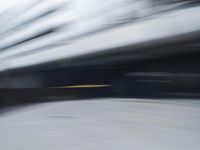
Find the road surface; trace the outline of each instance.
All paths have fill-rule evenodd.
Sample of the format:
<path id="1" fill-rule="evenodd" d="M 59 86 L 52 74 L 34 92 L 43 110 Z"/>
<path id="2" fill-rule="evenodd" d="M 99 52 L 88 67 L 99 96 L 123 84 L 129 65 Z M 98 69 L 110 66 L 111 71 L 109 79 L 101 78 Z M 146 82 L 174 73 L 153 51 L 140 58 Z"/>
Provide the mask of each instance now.
<path id="1" fill-rule="evenodd" d="M 131 99 L 115 99 L 110 98 L 108 99 L 95 99 L 80 101 L 67 101 L 43 103 L 20 107 L 4 113 L 0 113 L 0 150 L 200 150 L 200 101 L 196 100 L 163 100 Z"/>

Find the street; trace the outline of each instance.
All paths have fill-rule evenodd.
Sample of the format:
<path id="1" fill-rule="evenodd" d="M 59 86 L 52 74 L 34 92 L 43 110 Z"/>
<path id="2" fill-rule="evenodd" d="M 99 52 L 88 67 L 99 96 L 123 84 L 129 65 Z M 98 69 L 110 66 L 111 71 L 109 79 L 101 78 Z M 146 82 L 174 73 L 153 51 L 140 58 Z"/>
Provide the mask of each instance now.
<path id="1" fill-rule="evenodd" d="M 74 150 L 135 150 L 190 150 L 198 150 L 200 146 L 200 101 L 196 100 L 178 99 L 142 99 L 102 98 L 100 99 L 91 99 L 80 101 L 68 101 L 41 103 L 19 107 L 14 109 L 0 114 L 0 149 L 3 150 Z"/>

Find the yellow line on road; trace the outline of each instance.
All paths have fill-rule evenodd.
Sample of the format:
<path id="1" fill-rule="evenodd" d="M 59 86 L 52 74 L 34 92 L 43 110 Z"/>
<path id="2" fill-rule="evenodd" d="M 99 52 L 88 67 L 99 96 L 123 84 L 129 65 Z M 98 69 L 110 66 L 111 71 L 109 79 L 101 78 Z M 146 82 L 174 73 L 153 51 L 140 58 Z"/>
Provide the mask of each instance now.
<path id="1" fill-rule="evenodd" d="M 67 86 L 55 87 L 58 88 L 98 88 L 105 87 L 109 87 L 112 85 L 104 84 L 93 84 L 95 85 L 91 84 L 87 84 L 89 85 L 71 85 Z"/>

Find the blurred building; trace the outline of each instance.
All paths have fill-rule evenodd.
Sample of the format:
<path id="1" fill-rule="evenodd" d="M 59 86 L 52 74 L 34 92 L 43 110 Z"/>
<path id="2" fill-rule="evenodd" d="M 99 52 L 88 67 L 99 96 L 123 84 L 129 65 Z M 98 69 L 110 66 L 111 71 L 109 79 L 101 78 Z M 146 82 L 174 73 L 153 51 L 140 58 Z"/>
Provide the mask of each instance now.
<path id="1" fill-rule="evenodd" d="M 99 0 L 34 0 L 24 1 L 18 0 L 7 5 L 0 13 L 0 66 L 2 87 L 17 87 L 21 84 L 22 88 L 25 83 L 34 87 L 42 86 L 41 80 L 44 80 L 43 71 L 47 69 L 72 67 L 77 66 L 103 64 L 104 66 L 115 63 L 145 59 L 149 57 L 159 57 L 173 54 L 197 51 L 198 47 L 193 45 L 198 44 L 197 39 L 199 38 L 200 24 L 200 8 L 198 0 L 108 0 L 103 2 Z M 15 74 L 19 70 L 24 70 L 20 73 Z M 187 45 L 181 44 L 190 42 Z M 167 48 L 170 46 L 174 48 Z"/>

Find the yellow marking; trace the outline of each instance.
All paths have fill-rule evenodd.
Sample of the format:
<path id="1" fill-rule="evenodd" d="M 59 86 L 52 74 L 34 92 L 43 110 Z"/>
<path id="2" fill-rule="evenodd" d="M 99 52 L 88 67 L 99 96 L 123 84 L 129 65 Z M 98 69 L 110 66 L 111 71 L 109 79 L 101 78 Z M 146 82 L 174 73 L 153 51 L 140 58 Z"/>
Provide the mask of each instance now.
<path id="1" fill-rule="evenodd" d="M 68 86 L 56 87 L 59 88 L 97 88 L 106 87 L 110 87 L 111 85 L 104 84 L 101 84 L 97 85 L 72 85 Z"/>

